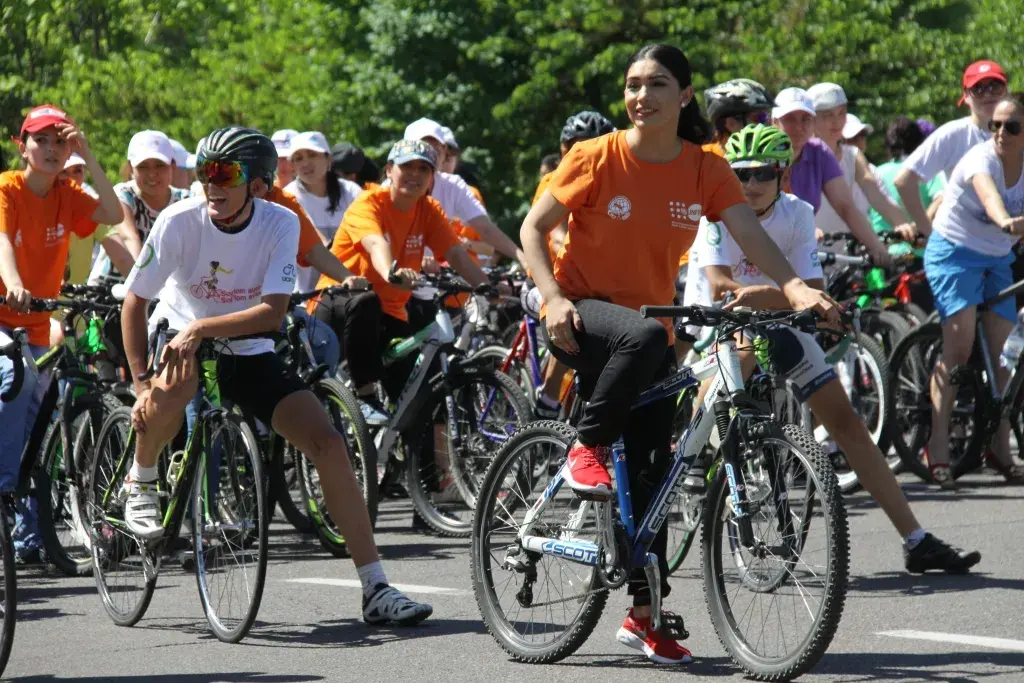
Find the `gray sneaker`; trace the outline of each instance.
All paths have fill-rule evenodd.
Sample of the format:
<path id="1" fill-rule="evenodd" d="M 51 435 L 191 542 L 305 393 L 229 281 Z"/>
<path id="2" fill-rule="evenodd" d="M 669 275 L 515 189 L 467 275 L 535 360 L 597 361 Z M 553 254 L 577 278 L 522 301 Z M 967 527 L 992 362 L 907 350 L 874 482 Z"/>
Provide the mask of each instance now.
<path id="1" fill-rule="evenodd" d="M 371 426 L 381 426 L 387 424 L 389 417 L 383 410 L 376 405 L 374 401 L 359 397 L 359 403 L 361 412 L 367 424 Z"/>

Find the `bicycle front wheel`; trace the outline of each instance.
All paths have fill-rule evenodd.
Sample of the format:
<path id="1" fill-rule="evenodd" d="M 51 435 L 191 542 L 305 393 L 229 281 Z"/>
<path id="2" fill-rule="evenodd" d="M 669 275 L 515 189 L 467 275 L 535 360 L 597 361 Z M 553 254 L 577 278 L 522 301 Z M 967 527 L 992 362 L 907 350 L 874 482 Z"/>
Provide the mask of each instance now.
<path id="1" fill-rule="evenodd" d="M 258 442 L 247 423 L 239 415 L 227 414 L 209 424 L 210 437 L 204 454 L 200 457 L 192 491 L 192 532 L 197 583 L 204 611 L 215 636 L 223 642 L 236 643 L 246 635 L 256 618 L 261 601 L 266 575 L 268 514 L 262 457 Z M 206 476 L 208 457 L 219 459 L 220 466 L 212 469 L 220 476 Z"/>
<path id="2" fill-rule="evenodd" d="M 735 474 L 742 479 L 747 493 L 746 515 L 753 529 L 753 547 L 740 543 L 739 524 L 730 496 L 725 467 L 719 469 L 709 490 L 702 537 L 704 588 L 711 619 L 722 644 L 736 664 L 755 679 L 769 681 L 789 681 L 811 670 L 832 642 L 842 614 L 848 582 L 849 542 L 846 515 L 832 465 L 811 437 L 799 428 L 788 424 L 758 443 L 759 452 Z"/>
<path id="3" fill-rule="evenodd" d="M 7 503 L 3 501 L 0 505 L 0 551 L 3 576 L 0 582 L 3 592 L 0 598 L 0 626 L 0 676 L 4 671 L 10 655 L 15 634 L 17 606 L 17 592 L 14 553 L 7 517 Z"/>

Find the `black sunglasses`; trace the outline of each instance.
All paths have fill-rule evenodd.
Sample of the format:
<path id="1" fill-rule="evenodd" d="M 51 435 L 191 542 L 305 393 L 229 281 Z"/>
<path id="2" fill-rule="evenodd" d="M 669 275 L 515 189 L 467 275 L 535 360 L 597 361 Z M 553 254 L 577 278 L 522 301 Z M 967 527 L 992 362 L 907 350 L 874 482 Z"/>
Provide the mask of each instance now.
<path id="1" fill-rule="evenodd" d="M 780 169 L 769 166 L 752 168 L 739 168 L 733 169 L 741 183 L 746 185 L 752 178 L 760 182 L 768 182 L 776 179 L 780 173 Z"/>
<path id="2" fill-rule="evenodd" d="M 1022 131 L 1022 123 L 1017 120 L 1001 121 L 991 120 L 988 125 L 989 130 L 994 133 L 999 131 L 1001 129 L 1005 129 L 1005 133 L 1011 136 L 1018 136 Z"/>
<path id="3" fill-rule="evenodd" d="M 967 89 L 973 96 L 978 97 L 989 95 L 1000 95 L 1006 90 L 1006 84 L 1000 81 L 994 79 L 979 83 Z"/>

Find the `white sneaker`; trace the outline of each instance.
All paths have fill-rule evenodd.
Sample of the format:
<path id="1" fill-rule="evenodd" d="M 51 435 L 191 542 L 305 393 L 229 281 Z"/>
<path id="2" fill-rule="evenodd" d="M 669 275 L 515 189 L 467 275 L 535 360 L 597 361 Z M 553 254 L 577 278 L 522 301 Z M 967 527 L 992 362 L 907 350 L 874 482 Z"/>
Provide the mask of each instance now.
<path id="1" fill-rule="evenodd" d="M 363 597 L 363 619 L 367 624 L 376 625 L 390 622 L 405 626 L 417 624 L 432 615 L 432 606 L 425 603 L 417 603 L 408 598 L 398 590 L 386 584 L 378 584 L 375 588 L 374 594 L 369 598 Z"/>
<path id="2" fill-rule="evenodd" d="M 147 540 L 161 537 L 164 533 L 162 523 L 162 513 L 159 499 L 160 495 L 155 482 L 141 482 L 126 480 L 124 486 L 128 494 L 125 504 L 125 522 L 129 529 L 134 535 Z"/>

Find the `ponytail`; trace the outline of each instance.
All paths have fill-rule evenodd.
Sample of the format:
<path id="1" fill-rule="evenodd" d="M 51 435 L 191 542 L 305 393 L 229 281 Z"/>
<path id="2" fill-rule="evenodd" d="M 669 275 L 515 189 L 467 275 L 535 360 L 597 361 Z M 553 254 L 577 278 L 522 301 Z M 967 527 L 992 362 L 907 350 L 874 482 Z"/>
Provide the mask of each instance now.
<path id="1" fill-rule="evenodd" d="M 327 196 L 329 200 L 328 211 L 332 214 L 336 212 L 340 205 L 342 190 L 341 181 L 333 171 L 329 168 L 326 175 L 326 184 Z"/>
<path id="2" fill-rule="evenodd" d="M 703 117 L 694 95 L 686 106 L 681 109 L 677 130 L 678 137 L 695 144 L 702 145 L 712 141 L 712 129 L 710 123 Z"/>

